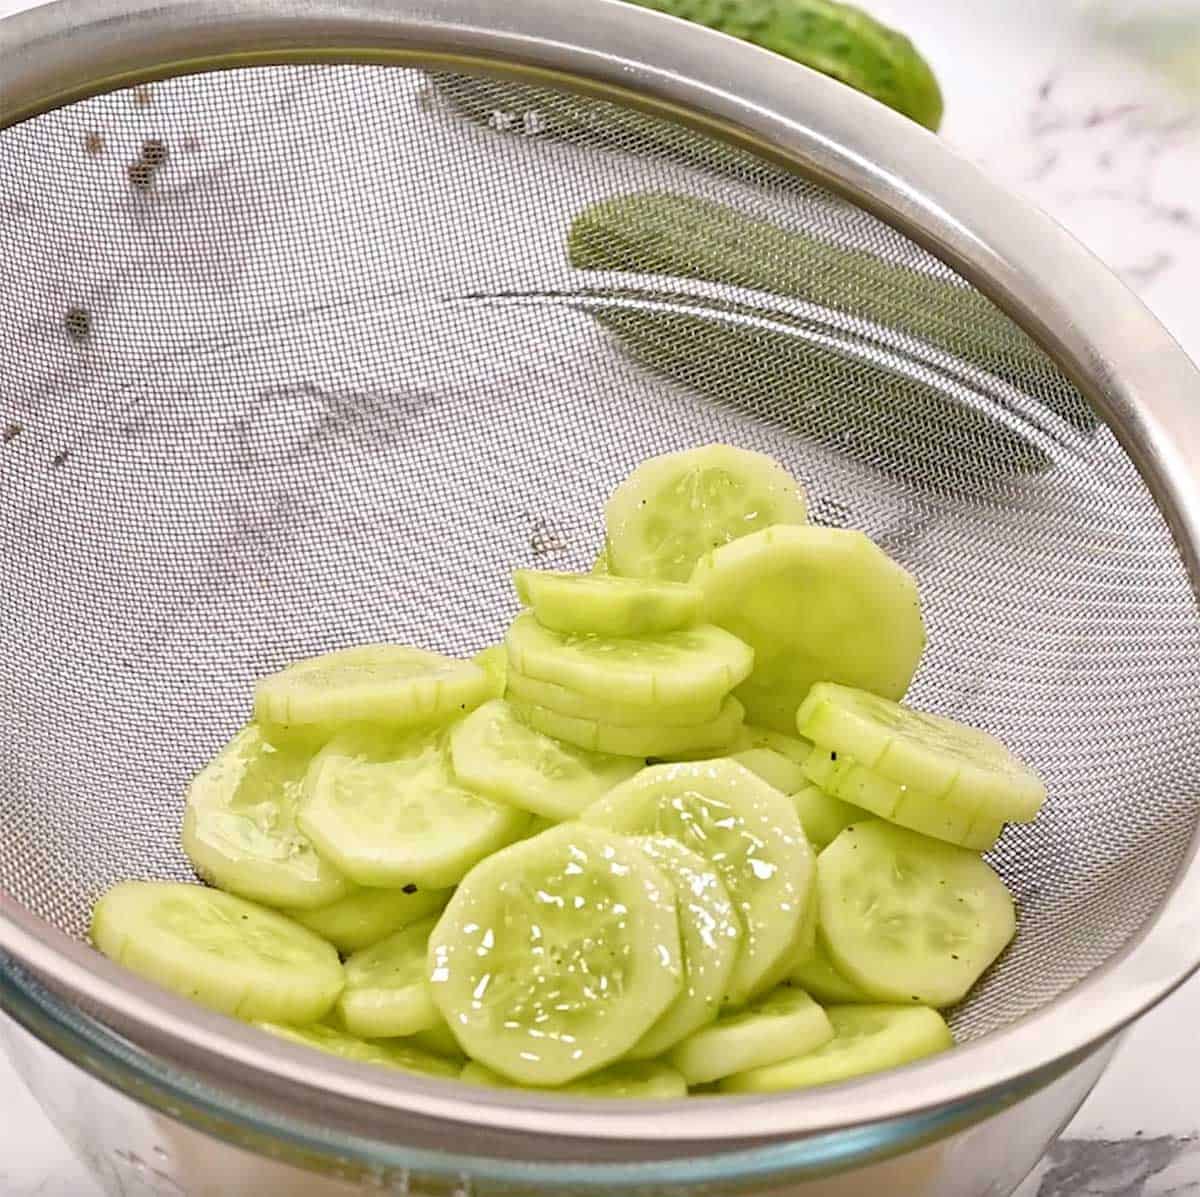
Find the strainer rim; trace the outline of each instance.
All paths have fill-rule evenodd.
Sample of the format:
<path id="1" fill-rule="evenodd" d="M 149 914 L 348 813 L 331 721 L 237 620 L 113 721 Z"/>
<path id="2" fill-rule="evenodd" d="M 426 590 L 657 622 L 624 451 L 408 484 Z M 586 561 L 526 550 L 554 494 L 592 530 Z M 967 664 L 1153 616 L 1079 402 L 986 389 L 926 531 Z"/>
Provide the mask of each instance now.
<path id="1" fill-rule="evenodd" d="M 284 61 L 392 61 L 549 73 L 580 88 L 637 97 L 641 107 L 677 115 L 789 165 L 801 175 L 847 196 L 941 258 L 1006 311 L 1049 352 L 1111 425 L 1161 507 L 1196 588 L 1200 580 L 1200 428 L 1186 410 L 1200 393 L 1200 374 L 1156 320 L 1110 272 L 1046 216 L 1008 195 L 933 135 L 837 83 L 723 35 L 613 0 L 593 0 L 586 24 L 554 0 L 526 0 L 499 13 L 483 0 L 60 0 L 0 22 L 0 127 L 96 90 L 183 70 Z M 1105 1039 L 1167 995 L 1200 965 L 1200 878 L 1196 838 L 1158 915 L 1114 957 L 1042 1009 L 942 1057 L 897 1073 L 821 1092 L 689 1104 L 666 1103 L 601 1112 L 593 1103 L 506 1099 L 381 1077 L 360 1066 L 318 1060 L 140 982 L 0 894 L 0 948 L 65 1002 L 84 1009 L 117 1034 L 214 1086 L 254 1092 L 279 1107 L 286 1089 L 312 1096 L 312 1111 L 358 1129 L 407 1115 L 406 1129 L 459 1123 L 512 1136 L 512 1151 L 536 1154 L 537 1136 L 560 1136 L 615 1159 L 660 1157 L 669 1148 L 692 1154 L 889 1121 L 1001 1093 Z"/>

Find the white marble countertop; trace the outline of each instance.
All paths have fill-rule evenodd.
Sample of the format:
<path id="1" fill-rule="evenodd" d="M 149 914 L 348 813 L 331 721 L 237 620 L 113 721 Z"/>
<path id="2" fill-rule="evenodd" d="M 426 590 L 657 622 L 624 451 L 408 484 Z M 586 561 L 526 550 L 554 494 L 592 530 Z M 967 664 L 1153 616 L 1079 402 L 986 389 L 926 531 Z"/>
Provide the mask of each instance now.
<path id="1" fill-rule="evenodd" d="M 1200 0 L 863 0 L 871 10 L 908 31 L 933 61 L 948 96 L 944 137 L 996 176 L 1049 211 L 1118 271 L 1194 355 L 1200 356 L 1200 307 L 1195 300 L 1195 279 L 1200 273 L 1200 14 Z M 1020 1197 L 1160 1197 L 1200 1193 L 1200 981 L 1195 981 L 1144 1020 L 1128 1038 L 1109 1073 L 1068 1132 L 1022 1189 Z M 100 1191 L 69 1154 L 0 1054 L 0 1195 L 7 1197 L 92 1197 Z M 26 6 L 29 0 L 0 0 L 0 16 Z"/>

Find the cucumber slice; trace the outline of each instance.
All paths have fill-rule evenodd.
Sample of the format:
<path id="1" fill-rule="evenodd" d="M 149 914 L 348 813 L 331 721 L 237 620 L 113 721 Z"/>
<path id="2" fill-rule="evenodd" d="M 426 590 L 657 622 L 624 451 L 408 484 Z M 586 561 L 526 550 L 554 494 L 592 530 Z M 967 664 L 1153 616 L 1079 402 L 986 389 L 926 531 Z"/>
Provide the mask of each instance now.
<path id="1" fill-rule="evenodd" d="M 726 1004 L 742 1004 L 782 979 L 806 934 L 814 871 L 813 855 L 789 800 L 736 762 L 720 759 L 649 767 L 598 801 L 581 816 L 585 822 L 629 835 L 659 835 L 672 837 L 711 862 L 721 877 L 740 916 L 745 931 L 726 997 Z"/>
<path id="2" fill-rule="evenodd" d="M 1005 821 L 982 814 L 977 814 L 972 821 L 961 845 L 979 853 L 986 853 L 991 851 L 1004 833 L 1006 825 Z M 905 812 L 905 818 L 910 821 L 906 824 L 915 830 L 922 830 L 916 824 L 910 805 Z"/>
<path id="3" fill-rule="evenodd" d="M 516 570 L 513 576 L 518 596 L 524 605 L 532 608 L 537 621 L 546 628 L 569 634 L 596 634 L 619 637 L 655 635 L 691 626 L 698 622 L 703 597 L 699 589 L 682 582 L 669 582 L 601 575 L 525 570 Z"/>
<path id="4" fill-rule="evenodd" d="M 530 818 L 526 812 L 478 795 L 460 786 L 451 773 L 443 729 L 385 735 L 353 730 L 336 738 L 314 759 L 305 782 L 306 796 L 298 815 L 301 828 L 322 854 L 359 885 L 398 888 L 410 883 L 434 889 L 454 885 L 478 861 L 521 836 Z"/>
<path id="5" fill-rule="evenodd" d="M 254 723 L 242 729 L 192 781 L 188 790 L 181 844 L 199 876 L 217 887 L 251 900 L 274 906 L 319 907 L 343 897 L 351 888 L 345 877 L 319 854 L 297 826 L 296 815 L 310 758 L 305 754 L 273 747 Z"/>
<path id="6" fill-rule="evenodd" d="M 813 746 L 812 742 L 791 734 L 787 734 L 768 728 L 752 725 L 747 725 L 744 732 L 744 749 L 763 748 L 771 749 L 798 765 L 802 766 L 811 754 Z"/>
<path id="7" fill-rule="evenodd" d="M 763 1093 L 825 1085 L 891 1069 L 937 1054 L 954 1046 L 953 1035 L 938 1012 L 926 1007 L 871 1005 L 831 1006 L 826 1012 L 836 1036 L 817 1050 L 790 1060 L 728 1077 L 722 1084 L 723 1091 L 737 1093 Z"/>
<path id="8" fill-rule="evenodd" d="M 814 864 L 804 905 L 804 912 L 799 931 L 790 953 L 778 970 L 777 979 L 781 981 L 786 979 L 790 971 L 795 968 L 798 962 L 809 958 L 815 950 L 819 924 L 819 915 L 816 888 L 816 869 Z"/>
<path id="9" fill-rule="evenodd" d="M 484 704 L 454 726 L 450 733 L 450 750 L 455 774 L 462 783 L 485 795 L 546 818 L 563 820 L 575 817 L 594 800 L 638 771 L 642 762 L 623 757 L 595 753 L 563 743 L 529 727 L 517 717 L 512 707 L 501 699 Z"/>
<path id="10" fill-rule="evenodd" d="M 282 915 L 231 895 L 199 885 L 162 882 L 123 882 L 107 891 L 94 906 L 90 931 L 93 944 L 107 956 L 135 972 L 217 1011 L 247 1019 L 303 1024 L 320 1020 L 331 1010 L 344 985 L 344 973 L 336 952 L 330 945 Z"/>
<path id="11" fill-rule="evenodd" d="M 790 796 L 806 835 L 814 849 L 819 852 L 829 845 L 847 826 L 870 819 L 870 815 L 863 809 L 826 793 L 815 785 L 807 784 Z"/>
<path id="12" fill-rule="evenodd" d="M 692 580 L 705 591 L 706 617 L 754 648 L 754 672 L 736 691 L 751 721 L 789 734 L 797 730 L 796 711 L 815 682 L 845 682 L 895 699 L 903 695 L 914 674 L 926 641 L 915 579 L 860 532 L 807 526 L 768 528 L 714 551 L 699 562 Z"/>
<path id="13" fill-rule="evenodd" d="M 457 1061 L 460 1068 L 465 1059 L 462 1049 L 449 1026 L 438 1012 L 436 1024 L 410 1037 L 411 1043 L 425 1051 L 448 1060 Z"/>
<path id="14" fill-rule="evenodd" d="M 688 1091 L 684 1078 L 674 1069 L 658 1061 L 622 1061 L 566 1085 L 555 1088 L 542 1088 L 534 1091 L 552 1092 L 577 1096 L 600 1098 L 666 1100 L 685 1097 Z M 465 1082 L 490 1087 L 532 1089 L 527 1086 L 514 1086 L 498 1073 L 472 1060 L 463 1069 L 459 1078 Z"/>
<path id="15" fill-rule="evenodd" d="M 676 1047 L 668 1058 L 689 1084 L 705 1084 L 733 1074 L 775 1063 L 815 1050 L 834 1038 L 834 1030 L 824 1011 L 802 990 L 784 987 L 773 991 L 745 1009 L 724 1014 L 716 1023 L 697 1032 Z"/>
<path id="16" fill-rule="evenodd" d="M 1004 823 L 982 816 L 951 798 L 932 798 L 891 781 L 863 767 L 846 754 L 817 747 L 804 769 L 808 777 L 825 791 L 889 821 L 926 835 L 985 853 L 993 847 L 1003 830 Z"/>
<path id="17" fill-rule="evenodd" d="M 788 979 L 789 983 L 805 991 L 823 1005 L 871 1003 L 875 1000 L 846 978 L 835 969 L 821 940 L 818 935 L 812 952 L 793 970 Z"/>
<path id="18" fill-rule="evenodd" d="M 521 1085 L 563 1085 L 607 1065 L 632 1048 L 679 995 L 682 985 L 679 926 L 674 891 L 664 876 L 632 842 L 599 829 L 570 822 L 503 850 L 476 866 L 462 882 L 431 936 L 429 963 L 434 1000 L 468 1055 Z"/>
<path id="19" fill-rule="evenodd" d="M 523 721 L 543 734 L 587 750 L 643 759 L 649 756 L 661 757 L 704 749 L 707 753 L 722 751 L 735 740 L 742 725 L 744 711 L 740 703 L 731 697 L 725 700 L 716 719 L 709 723 L 686 727 L 674 727 L 657 725 L 637 726 L 614 725 L 562 715 L 542 707 L 514 703 L 513 707 Z"/>
<path id="20" fill-rule="evenodd" d="M 508 666 L 506 649 L 502 643 L 489 647 L 476 654 L 472 659 L 473 663 L 480 667 L 489 678 L 490 683 L 487 698 L 498 698 L 503 697 L 507 684 Z"/>
<path id="21" fill-rule="evenodd" d="M 844 752 L 815 747 L 802 769 L 808 782 L 829 795 L 883 818 L 890 818 L 905 792 L 900 786 L 861 766 Z"/>
<path id="22" fill-rule="evenodd" d="M 784 794 L 790 794 L 808 783 L 801 766 L 775 750 L 766 746 L 750 748 L 734 753 L 730 757 Z"/>
<path id="23" fill-rule="evenodd" d="M 818 893 L 820 926 L 831 961 L 840 973 L 878 1001 L 909 1002 L 943 1008 L 959 1002 L 1011 941 L 1016 929 L 1013 901 L 998 875 L 976 853 L 876 820 L 848 827 L 818 858 Z"/>
<path id="24" fill-rule="evenodd" d="M 341 650 L 299 662 L 256 682 L 254 708 L 257 719 L 291 729 L 307 729 L 327 737 L 349 724 L 367 723 L 399 728 L 444 720 L 468 711 L 486 699 L 493 687 L 486 672 L 474 662 L 454 659 L 414 647 L 378 643 Z"/>
<path id="25" fill-rule="evenodd" d="M 452 893 L 451 889 L 423 889 L 410 884 L 398 889 L 363 888 L 354 890 L 345 897 L 326 906 L 311 910 L 286 909 L 282 912 L 328 941 L 344 954 L 349 954 L 369 947 L 413 922 L 443 909 Z"/>
<path id="26" fill-rule="evenodd" d="M 743 932 L 740 918 L 725 886 L 713 864 L 675 840 L 657 836 L 636 837 L 635 842 L 672 884 L 676 892 L 681 934 L 683 985 L 680 995 L 627 1055 L 627 1059 L 644 1060 L 659 1056 L 680 1041 L 718 1017 L 738 955 Z"/>
<path id="27" fill-rule="evenodd" d="M 605 699 L 592 695 L 584 695 L 565 687 L 531 678 L 515 671 L 509 671 L 507 687 L 507 697 L 529 705 L 538 706 L 562 715 L 622 726 L 643 726 L 684 727 L 711 722 L 719 716 L 723 699 L 718 697 L 695 702 L 678 702 L 641 705 L 618 699 Z"/>
<path id="28" fill-rule="evenodd" d="M 585 695 L 643 706 L 721 699 L 749 675 L 753 664 L 753 650 L 729 633 L 711 625 L 700 625 L 650 638 L 632 638 L 561 634 L 542 627 L 530 611 L 515 618 L 506 637 L 510 668 L 532 678 L 566 687 Z"/>
<path id="29" fill-rule="evenodd" d="M 804 490 L 777 462 L 763 454 L 722 444 L 712 444 L 643 461 L 615 491 L 605 507 L 609 566 L 618 575 L 687 582 L 698 559 L 713 549 L 773 524 L 804 524 L 808 516 Z"/>
<path id="30" fill-rule="evenodd" d="M 841 685 L 816 685 L 797 712 L 797 725 L 802 733 L 830 751 L 843 752 L 873 773 L 932 798 L 953 800 L 965 808 L 993 820 L 1033 821 L 1046 798 L 1045 786 L 1039 776 L 1017 759 L 999 740 L 975 728 Z"/>
<path id="31" fill-rule="evenodd" d="M 458 1076 L 460 1066 L 457 1061 L 447 1060 L 405 1043 L 369 1043 L 333 1028 L 318 1024 L 301 1028 L 260 1021 L 256 1023 L 259 1028 L 278 1037 L 348 1060 L 379 1065 L 430 1076 L 450 1079 Z"/>
<path id="32" fill-rule="evenodd" d="M 414 923 L 375 945 L 352 955 L 345 963 L 346 984 L 337 1005 L 340 1021 L 350 1033 L 370 1039 L 402 1037 L 435 1028 L 443 1021 L 434 1004 L 427 976 L 427 949 L 429 937 L 437 920 L 429 917 Z"/>

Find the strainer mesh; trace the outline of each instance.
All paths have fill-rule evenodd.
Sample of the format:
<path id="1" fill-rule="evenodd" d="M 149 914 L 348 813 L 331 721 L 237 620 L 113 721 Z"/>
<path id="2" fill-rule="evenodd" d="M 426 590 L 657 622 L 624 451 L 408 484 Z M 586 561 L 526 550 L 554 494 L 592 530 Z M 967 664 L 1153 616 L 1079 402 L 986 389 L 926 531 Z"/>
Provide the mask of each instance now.
<path id="1" fill-rule="evenodd" d="M 0 886 L 62 929 L 82 936 L 91 900 L 124 876 L 189 877 L 177 839 L 186 778 L 246 716 L 252 678 L 296 656 L 360 640 L 392 637 L 464 654 L 498 638 L 515 607 L 507 572 L 520 564 L 584 569 L 600 544 L 599 509 L 609 489 L 644 456 L 720 438 L 775 454 L 808 484 L 819 521 L 863 528 L 919 576 L 932 639 L 913 699 L 992 729 L 1045 772 L 1054 797 L 1036 827 L 1010 829 L 995 857 L 1021 906 L 1020 940 L 954 1020 L 960 1035 L 977 1036 L 1038 1008 L 1121 949 L 1163 901 L 1195 825 L 1200 777 L 1200 642 L 1187 579 L 1155 506 L 1130 463 L 1055 366 L 975 290 L 880 220 L 752 155 L 608 103 L 389 66 L 247 68 L 136 87 L 52 113 L 0 133 L 0 783 Z M 576 270 L 565 253 L 571 220 L 598 200 L 640 194 L 657 197 L 588 234 L 604 270 Z"/>

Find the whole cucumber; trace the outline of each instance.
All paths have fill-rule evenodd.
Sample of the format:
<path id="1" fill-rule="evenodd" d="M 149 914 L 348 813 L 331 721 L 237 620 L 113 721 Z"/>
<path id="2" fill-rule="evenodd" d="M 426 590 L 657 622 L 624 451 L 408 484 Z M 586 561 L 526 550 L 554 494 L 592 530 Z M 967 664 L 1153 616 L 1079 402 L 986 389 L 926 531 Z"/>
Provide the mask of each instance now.
<path id="1" fill-rule="evenodd" d="M 1084 432 L 1097 426 L 1095 415 L 1064 380 L 1056 378 L 1039 349 L 980 293 L 937 276 L 894 263 L 865 250 L 844 248 L 803 229 L 787 228 L 706 199 L 669 193 L 636 193 L 594 203 L 577 216 L 569 229 L 567 250 L 570 264 L 577 269 L 667 276 L 725 284 L 810 302 L 912 337 L 958 361 L 977 366 L 1039 400 L 1062 421 Z"/>
<path id="2" fill-rule="evenodd" d="M 942 93 L 931 68 L 907 37 L 883 25 L 859 8 L 832 0 L 627 0 L 632 3 L 720 31 L 779 54 L 836 79 L 872 97 L 936 132 L 944 111 Z"/>

